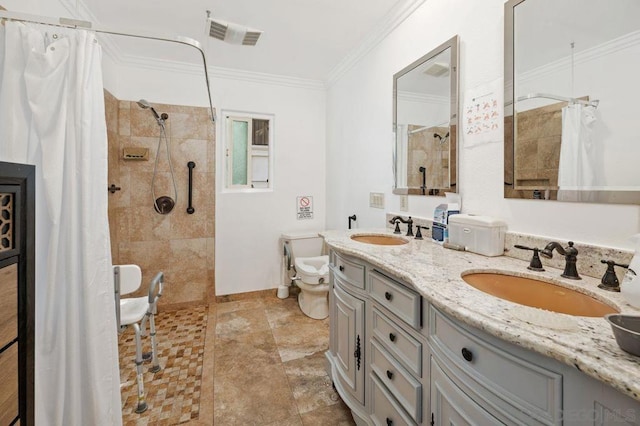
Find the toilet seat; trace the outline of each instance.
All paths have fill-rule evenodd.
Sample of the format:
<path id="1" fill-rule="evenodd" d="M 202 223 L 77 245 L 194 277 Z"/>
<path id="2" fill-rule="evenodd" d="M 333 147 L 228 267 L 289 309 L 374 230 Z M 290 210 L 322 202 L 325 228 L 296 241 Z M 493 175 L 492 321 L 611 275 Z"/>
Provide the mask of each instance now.
<path id="1" fill-rule="evenodd" d="M 308 284 L 317 284 L 328 283 L 329 273 L 329 255 L 321 255 L 323 256 L 295 258 L 295 263 L 294 261 L 295 268 L 302 282 Z"/>

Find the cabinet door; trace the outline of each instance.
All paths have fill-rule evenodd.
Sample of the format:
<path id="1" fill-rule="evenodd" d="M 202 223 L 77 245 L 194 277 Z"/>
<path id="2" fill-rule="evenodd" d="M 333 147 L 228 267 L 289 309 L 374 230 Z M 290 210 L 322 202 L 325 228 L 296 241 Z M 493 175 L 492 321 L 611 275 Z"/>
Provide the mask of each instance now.
<path id="1" fill-rule="evenodd" d="M 454 425 L 458 426 L 467 425 L 476 425 L 480 426 L 499 425 L 503 424 L 478 405 L 449 379 L 438 365 L 432 357 L 431 360 L 431 402 L 432 424 L 439 425 Z"/>
<path id="2" fill-rule="evenodd" d="M 364 403 L 364 373 L 365 369 L 364 358 L 365 341 L 364 336 L 364 301 L 342 290 L 339 285 L 334 285 L 333 294 L 335 302 L 334 323 L 332 327 L 335 331 L 335 357 L 337 369 L 343 385 L 360 403 Z"/>

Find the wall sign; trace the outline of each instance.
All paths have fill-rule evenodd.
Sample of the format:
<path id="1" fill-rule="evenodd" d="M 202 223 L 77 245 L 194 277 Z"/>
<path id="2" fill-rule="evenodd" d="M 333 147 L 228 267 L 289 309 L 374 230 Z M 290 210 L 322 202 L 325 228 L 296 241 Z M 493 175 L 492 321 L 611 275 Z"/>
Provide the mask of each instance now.
<path id="1" fill-rule="evenodd" d="M 309 219 L 313 219 L 313 196 L 297 196 L 297 219 L 300 220 Z"/>

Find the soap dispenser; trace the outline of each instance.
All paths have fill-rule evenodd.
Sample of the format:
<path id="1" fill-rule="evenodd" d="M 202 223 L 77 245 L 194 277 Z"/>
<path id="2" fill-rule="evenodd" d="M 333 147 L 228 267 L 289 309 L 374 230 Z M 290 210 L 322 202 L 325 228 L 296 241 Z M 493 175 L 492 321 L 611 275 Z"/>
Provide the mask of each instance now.
<path id="1" fill-rule="evenodd" d="M 637 308 L 640 308 L 640 276 L 637 274 L 640 273 L 640 234 L 636 234 L 630 238 L 635 244 L 635 252 L 624 277 L 620 285 L 620 292 L 629 304 Z"/>

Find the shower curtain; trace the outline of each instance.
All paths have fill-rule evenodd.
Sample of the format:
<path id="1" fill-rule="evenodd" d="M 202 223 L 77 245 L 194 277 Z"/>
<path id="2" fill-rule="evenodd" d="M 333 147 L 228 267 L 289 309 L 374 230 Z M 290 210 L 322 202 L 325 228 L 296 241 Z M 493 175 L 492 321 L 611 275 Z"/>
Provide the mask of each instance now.
<path id="1" fill-rule="evenodd" d="M 4 161 L 34 164 L 36 168 L 36 246 L 35 415 L 37 425 L 121 425 L 121 410 L 117 340 L 107 208 L 107 142 L 101 67 L 101 49 L 94 34 L 86 31 L 11 22 L 0 27 L 0 159 Z"/>
<path id="2" fill-rule="evenodd" d="M 568 200 L 574 198 L 577 191 L 593 189 L 596 175 L 595 165 L 596 161 L 596 154 L 592 139 L 595 116 L 593 107 L 579 104 L 570 104 L 562 109 L 562 133 L 558 177 L 559 190 L 558 195 L 558 200 Z"/>

